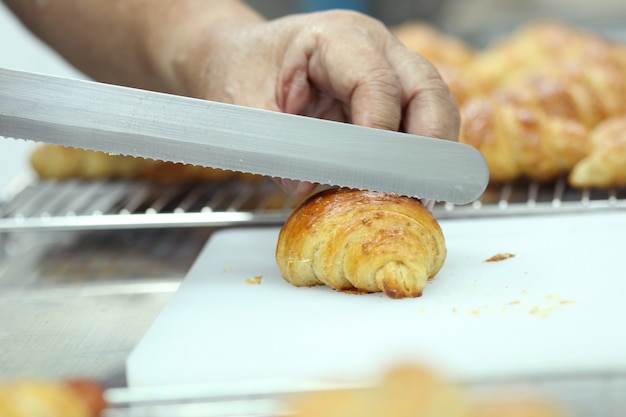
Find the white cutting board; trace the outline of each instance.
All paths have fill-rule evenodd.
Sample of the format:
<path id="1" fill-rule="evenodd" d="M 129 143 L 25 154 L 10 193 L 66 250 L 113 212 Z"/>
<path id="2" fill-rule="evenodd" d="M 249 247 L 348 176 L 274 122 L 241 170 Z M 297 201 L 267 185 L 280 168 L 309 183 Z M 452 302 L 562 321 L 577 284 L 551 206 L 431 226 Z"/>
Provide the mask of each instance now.
<path id="1" fill-rule="evenodd" d="M 453 220 L 441 220 L 449 255 L 442 270 L 419 299 L 392 300 L 380 294 L 357 295 L 335 292 L 326 287 L 295 288 L 282 279 L 274 262 L 277 228 L 235 229 L 215 233 L 176 293 L 126 362 L 129 386 L 232 382 L 272 378 L 335 379 L 370 378 L 394 364 L 410 360 L 434 366 L 456 378 L 471 379 L 574 372 L 626 370 L 626 211 L 611 212 L 537 217 Z M 484 262 L 487 258 L 506 251 L 516 256 L 500 262 Z M 249 282 L 256 277 L 263 277 L 257 286 Z"/>

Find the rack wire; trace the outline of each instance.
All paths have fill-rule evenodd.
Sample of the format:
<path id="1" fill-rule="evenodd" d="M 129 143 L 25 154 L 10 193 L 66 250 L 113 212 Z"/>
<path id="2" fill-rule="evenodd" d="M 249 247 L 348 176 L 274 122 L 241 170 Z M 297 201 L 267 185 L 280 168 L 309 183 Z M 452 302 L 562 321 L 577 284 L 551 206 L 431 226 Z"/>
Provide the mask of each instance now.
<path id="1" fill-rule="evenodd" d="M 222 183 L 178 184 L 158 184 L 147 182 L 117 181 L 48 181 L 35 180 L 29 182 L 0 207 L 0 232 L 79 230 L 99 230 L 153 228 L 226 227 L 282 224 L 299 201 L 286 195 L 271 180 L 254 182 L 238 180 Z M 626 208 L 626 189 L 580 190 L 570 188 L 564 178 L 553 183 L 543 184 L 534 182 L 491 185 L 480 199 L 468 205 L 434 204 L 433 213 L 438 219 L 560 213 Z"/>

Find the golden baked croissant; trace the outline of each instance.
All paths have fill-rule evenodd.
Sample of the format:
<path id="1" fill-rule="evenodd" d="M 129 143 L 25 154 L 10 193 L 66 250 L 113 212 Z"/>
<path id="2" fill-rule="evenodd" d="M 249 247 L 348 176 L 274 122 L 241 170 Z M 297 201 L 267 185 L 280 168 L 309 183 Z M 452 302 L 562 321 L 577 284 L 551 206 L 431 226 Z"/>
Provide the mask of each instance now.
<path id="1" fill-rule="evenodd" d="M 522 90 L 532 103 L 527 103 L 535 109 L 542 111 L 554 116 L 575 120 L 582 123 L 588 128 L 592 128 L 604 119 L 624 114 L 626 110 L 626 100 L 623 99 L 626 94 L 626 72 L 622 73 L 616 65 L 564 60 L 552 63 L 548 66 L 523 73 L 516 77 L 510 77 L 508 81 L 496 90 L 494 94 L 500 94 L 512 91 L 519 95 Z"/>
<path id="2" fill-rule="evenodd" d="M 309 393 L 297 397 L 290 403 L 291 417 L 378 417 L 382 416 L 407 417 L 565 417 L 564 411 L 556 405 L 533 398 L 522 399 L 514 397 L 485 399 L 477 400 L 468 394 L 462 387 L 445 380 L 426 368 L 414 365 L 398 366 L 389 371 L 381 383 L 368 389 L 327 391 Z"/>
<path id="3" fill-rule="evenodd" d="M 622 44 L 608 39 L 591 31 L 581 29 L 565 23 L 556 21 L 535 21 L 524 25 L 512 34 L 493 43 L 476 55 L 466 69 L 485 95 L 506 83 L 511 78 L 518 77 L 520 73 L 542 69 L 548 69 L 562 62 L 578 62 L 585 66 L 589 64 L 616 66 L 622 73 L 626 73 L 626 50 Z"/>
<path id="4" fill-rule="evenodd" d="M 281 229 L 276 250 L 276 260 L 282 274 L 287 281 L 297 286 L 311 286 L 323 284 L 340 291 L 383 292 L 391 298 L 416 297 L 421 295 L 427 280 L 432 279 L 442 267 L 446 256 L 444 236 L 438 223 L 431 213 L 416 199 L 389 194 L 346 189 L 329 189 L 311 197 L 296 209 Z"/>
<path id="5" fill-rule="evenodd" d="M 4 383 L 0 383 L 0 416 L 7 417 L 97 417 L 105 407 L 105 402 L 103 398 L 103 389 L 99 384 L 88 380 L 75 380 L 61 383 L 39 380 L 18 380 Z"/>
<path id="6" fill-rule="evenodd" d="M 476 147 L 483 153 L 491 169 L 491 179 L 497 182 L 510 181 L 523 177 L 541 181 L 549 181 L 569 172 L 591 149 L 588 132 L 605 119 L 626 113 L 626 77 L 622 77 L 615 67 L 590 63 L 584 66 L 580 63 L 563 62 L 543 70 L 529 73 L 499 88 L 487 96 L 475 98 L 465 103 L 461 108 L 462 122 L 460 141 Z"/>
<path id="7" fill-rule="evenodd" d="M 525 177 L 540 181 L 551 181 L 570 171 L 575 164 L 587 154 L 588 150 L 587 130 L 583 124 L 574 120 L 555 116 L 541 109 L 526 95 L 533 93 L 529 90 L 519 90 L 520 94 L 504 94 L 473 98 L 461 108 L 462 120 L 459 141 L 470 145 L 481 151 L 489 166 L 491 180 L 495 182 L 513 181 Z"/>
<path id="8" fill-rule="evenodd" d="M 147 159 L 121 155 L 111 155 L 101 152 L 47 144 L 43 144 L 35 148 L 30 157 L 31 165 L 40 178 L 63 180 L 71 178 L 78 178 L 90 180 L 115 178 L 152 180 L 162 182 L 224 181 L 233 178 L 257 179 L 262 177 L 205 167 Z"/>
<path id="9" fill-rule="evenodd" d="M 569 176 L 570 185 L 581 188 L 598 187 L 613 187 L 626 186 L 626 112 L 624 116 L 605 120 L 592 131 L 590 137 L 591 149 L 588 155 L 575 166 Z"/>
<path id="10" fill-rule="evenodd" d="M 523 177 L 541 181 L 549 181 L 568 173 L 592 149 L 588 133 L 604 120 L 626 113 L 626 48 L 622 44 L 611 41 L 596 34 L 556 22 L 537 22 L 524 26 L 514 34 L 496 43 L 477 55 L 466 70 L 474 76 L 484 93 L 465 102 L 461 109 L 462 119 L 460 141 L 477 147 L 486 158 L 491 170 L 491 179 L 496 182 L 513 181 Z"/>

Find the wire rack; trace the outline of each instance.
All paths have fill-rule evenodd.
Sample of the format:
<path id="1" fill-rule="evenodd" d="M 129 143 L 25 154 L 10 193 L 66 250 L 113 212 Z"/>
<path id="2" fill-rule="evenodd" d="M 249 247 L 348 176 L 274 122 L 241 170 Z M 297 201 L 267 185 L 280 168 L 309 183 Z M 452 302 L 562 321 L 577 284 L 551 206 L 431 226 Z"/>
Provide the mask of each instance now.
<path id="1" fill-rule="evenodd" d="M 295 203 L 270 181 L 253 182 L 235 181 L 224 183 L 178 184 L 160 184 L 148 182 L 120 181 L 35 181 L 29 182 L 13 195 L 0 209 L 0 231 L 86 230 L 102 229 L 193 227 L 208 226 L 212 227 L 259 224 L 277 224 L 284 220 L 289 210 Z"/>
<path id="2" fill-rule="evenodd" d="M 162 184 L 122 181 L 33 181 L 27 183 L 0 207 L 0 231 L 11 232 L 21 231 L 74 230 L 191 227 L 225 227 L 282 224 L 299 201 L 284 194 L 272 181 L 234 181 L 216 184 Z M 565 178 L 552 183 L 542 185 L 536 182 L 495 185 L 491 185 L 480 199 L 469 205 L 436 204 L 432 211 L 438 219 L 557 213 L 626 208 L 626 189 L 592 190 L 578 190 L 568 187 Z"/>

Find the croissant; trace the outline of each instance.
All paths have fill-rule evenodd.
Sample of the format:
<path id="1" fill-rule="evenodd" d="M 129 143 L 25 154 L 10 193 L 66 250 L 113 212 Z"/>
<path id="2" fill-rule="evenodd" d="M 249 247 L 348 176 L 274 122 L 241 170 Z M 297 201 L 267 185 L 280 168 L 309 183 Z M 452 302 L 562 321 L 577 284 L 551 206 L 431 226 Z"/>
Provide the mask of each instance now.
<path id="1" fill-rule="evenodd" d="M 311 197 L 295 210 L 281 229 L 276 250 L 276 260 L 284 279 L 296 286 L 311 286 L 323 284 L 339 291 L 382 292 L 392 298 L 417 297 L 421 295 L 427 281 L 433 278 L 442 267 L 446 256 L 444 236 L 438 223 L 431 213 L 416 199 L 391 194 L 345 189 L 329 189 Z"/>
<path id="2" fill-rule="evenodd" d="M 530 90 L 519 90 L 519 94 L 502 94 L 475 98 L 466 103 L 461 109 L 462 119 L 459 141 L 471 145 L 481 151 L 489 166 L 491 180 L 495 182 L 513 181 L 525 177 L 540 181 L 551 181 L 570 171 L 588 152 L 587 129 L 583 124 L 575 120 L 556 116 L 540 109 L 527 95 Z"/>
<path id="3" fill-rule="evenodd" d="M 75 380 L 61 383 L 39 380 L 18 380 L 4 383 L 0 383 L 0 416 L 21 417 L 97 417 L 105 407 L 105 402 L 103 398 L 103 388 L 97 383 L 87 380 Z"/>
<path id="4" fill-rule="evenodd" d="M 623 44 L 613 41 L 593 32 L 574 27 L 568 24 L 556 21 L 535 21 L 523 25 L 511 35 L 493 43 L 475 56 L 467 70 L 485 95 L 522 73 L 539 69 L 550 69 L 562 62 L 577 62 L 585 66 L 590 64 L 614 66 L 620 70 L 622 74 L 626 73 L 626 50 Z"/>
<path id="5" fill-rule="evenodd" d="M 40 178 L 62 180 L 77 178 L 90 180 L 118 178 L 152 180 L 162 182 L 188 182 L 197 181 L 217 182 L 235 178 L 256 179 L 262 177 L 206 167 L 147 159 L 121 155 L 112 155 L 102 152 L 59 146 L 48 144 L 44 144 L 35 148 L 30 157 L 30 164 Z"/>
<path id="6" fill-rule="evenodd" d="M 461 386 L 445 380 L 431 370 L 415 365 L 396 367 L 390 370 L 380 384 L 367 389 L 357 390 L 325 391 L 303 394 L 292 400 L 290 405 L 291 417 L 378 417 L 382 416 L 405 417 L 431 417 L 435 416 L 456 417 L 500 417 L 504 416 L 527 417 L 565 417 L 565 412 L 557 405 L 528 396 L 523 399 L 509 394 L 506 398 L 492 398 L 486 395 L 480 400 L 469 395 Z"/>
<path id="7" fill-rule="evenodd" d="M 527 95 L 534 97 L 532 105 L 536 110 L 544 111 L 551 115 L 575 120 L 581 122 L 588 128 L 592 128 L 605 119 L 626 113 L 626 101 L 622 99 L 626 93 L 626 71 L 623 75 L 615 65 L 562 60 L 548 66 L 521 74 L 517 77 L 512 77 L 493 94 L 501 94 L 502 92 L 526 90 Z"/>
<path id="8" fill-rule="evenodd" d="M 591 133 L 590 140 L 592 149 L 586 157 L 576 164 L 569 176 L 570 185 L 581 188 L 600 187 L 615 187 L 626 186 L 626 112 L 624 116 L 606 120 L 596 127 Z"/>

